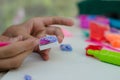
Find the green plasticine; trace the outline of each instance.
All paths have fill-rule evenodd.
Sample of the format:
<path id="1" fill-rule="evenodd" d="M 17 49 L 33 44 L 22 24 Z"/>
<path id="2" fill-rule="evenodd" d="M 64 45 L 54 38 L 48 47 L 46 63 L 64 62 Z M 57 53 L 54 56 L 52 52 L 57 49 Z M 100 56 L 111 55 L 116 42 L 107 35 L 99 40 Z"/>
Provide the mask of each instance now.
<path id="1" fill-rule="evenodd" d="M 92 55 L 100 60 L 104 62 L 109 62 L 107 63 L 115 64 L 120 66 L 120 53 L 106 50 L 92 50 L 90 49 L 86 52 L 88 52 L 88 54 Z"/>

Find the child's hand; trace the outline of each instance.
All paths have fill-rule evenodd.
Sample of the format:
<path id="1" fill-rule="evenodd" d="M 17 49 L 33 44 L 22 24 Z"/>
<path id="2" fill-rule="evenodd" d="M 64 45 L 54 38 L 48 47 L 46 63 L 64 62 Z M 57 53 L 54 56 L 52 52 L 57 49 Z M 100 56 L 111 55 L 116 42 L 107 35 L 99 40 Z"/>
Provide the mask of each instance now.
<path id="1" fill-rule="evenodd" d="M 7 29 L 3 34 L 3 35 L 11 37 L 22 35 L 24 38 L 24 39 L 29 38 L 36 38 L 38 39 L 43 36 L 47 34 L 52 34 L 57 36 L 59 41 L 59 42 L 63 42 L 62 41 L 64 37 L 62 32 L 60 28 L 56 27 L 49 26 L 52 25 L 56 24 L 63 25 L 71 26 L 73 25 L 73 21 L 69 19 L 58 17 L 40 17 L 42 18 L 37 17 L 39 18 L 34 18 L 30 20 L 28 20 L 28 21 L 24 23 L 19 25 L 15 25 Z M 40 51 L 38 47 L 36 49 L 35 47 L 35 51 L 39 53 L 44 60 L 48 60 L 49 58 L 48 54 L 50 49 L 46 50 Z"/>
<path id="2" fill-rule="evenodd" d="M 32 52 L 36 45 L 37 47 L 38 43 L 38 40 L 33 39 L 23 40 L 25 41 L 20 41 L 20 37 L 10 39 L 10 41 L 5 39 L 8 39 L 8 37 L 3 36 L 1 37 L 0 38 L 0 39 L 4 37 L 4 40 L 3 41 L 11 42 L 12 40 L 12 43 L 6 46 L 2 47 L 0 47 L 0 71 L 4 71 L 15 68 L 18 68 L 26 57 L 31 53 L 32 53 Z"/>

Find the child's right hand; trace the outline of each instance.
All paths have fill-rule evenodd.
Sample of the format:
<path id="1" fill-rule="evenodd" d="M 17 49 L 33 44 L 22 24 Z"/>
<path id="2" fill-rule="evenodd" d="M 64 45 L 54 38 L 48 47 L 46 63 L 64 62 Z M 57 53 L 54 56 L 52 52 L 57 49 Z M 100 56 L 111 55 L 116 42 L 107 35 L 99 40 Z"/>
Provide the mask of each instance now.
<path id="1" fill-rule="evenodd" d="M 26 57 L 31 53 L 32 53 L 33 49 L 38 45 L 38 40 L 34 39 L 26 39 L 28 40 L 21 41 L 17 40 L 19 41 L 14 41 L 14 42 L 6 46 L 2 47 L 0 47 L 0 71 L 4 71 L 15 68 L 18 68 Z M 16 40 L 18 39 L 14 39 L 12 40 Z M 1 41 L 1 36 L 0 39 Z"/>

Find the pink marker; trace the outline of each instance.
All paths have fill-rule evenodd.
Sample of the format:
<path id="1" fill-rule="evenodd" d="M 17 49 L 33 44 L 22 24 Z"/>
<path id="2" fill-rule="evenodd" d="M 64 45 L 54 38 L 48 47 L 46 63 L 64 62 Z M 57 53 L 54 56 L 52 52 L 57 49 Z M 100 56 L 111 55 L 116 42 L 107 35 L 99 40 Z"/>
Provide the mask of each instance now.
<path id="1" fill-rule="evenodd" d="M 10 44 L 10 42 L 0 42 L 0 47 L 6 46 Z"/>

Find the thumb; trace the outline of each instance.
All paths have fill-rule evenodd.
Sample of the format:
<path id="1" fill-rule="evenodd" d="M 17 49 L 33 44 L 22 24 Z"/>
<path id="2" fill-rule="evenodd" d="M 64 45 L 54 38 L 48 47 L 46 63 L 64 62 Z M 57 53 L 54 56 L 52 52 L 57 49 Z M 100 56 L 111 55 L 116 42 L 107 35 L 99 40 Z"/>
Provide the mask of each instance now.
<path id="1" fill-rule="evenodd" d="M 33 49 L 39 44 L 39 40 L 37 39 L 30 39 L 26 40 L 13 43 L 10 45 L 3 47 L 5 50 L 2 50 L 6 52 L 4 53 L 12 53 L 12 57 L 14 55 L 16 55 L 23 52 L 28 50 Z"/>
<path id="2" fill-rule="evenodd" d="M 1 58 L 5 58 L 12 57 L 27 51 L 32 50 L 32 52 L 36 45 L 37 46 L 39 43 L 39 41 L 35 39 L 27 39 L 29 40 L 20 41 L 12 43 L 10 45 L 3 47 L 0 48 L 0 51 L 1 55 L 0 53 L 1 57 L 0 55 Z"/>
<path id="3" fill-rule="evenodd" d="M 21 36 L 23 36 L 23 40 L 26 39 L 33 39 L 34 41 L 34 39 L 38 40 L 38 45 L 36 47 L 35 45 L 34 51 L 37 52 L 38 48 L 39 43 L 39 39 L 43 36 L 39 36 L 39 35 L 38 33 L 37 37 L 31 36 L 33 35 L 25 34 L 23 35 Z"/>
<path id="4" fill-rule="evenodd" d="M 17 46 L 18 44 L 18 47 L 17 48 L 25 50 L 25 51 L 30 49 L 34 49 L 39 43 L 39 39 L 31 38 L 28 39 L 23 41 L 21 41 L 14 45 Z"/>

